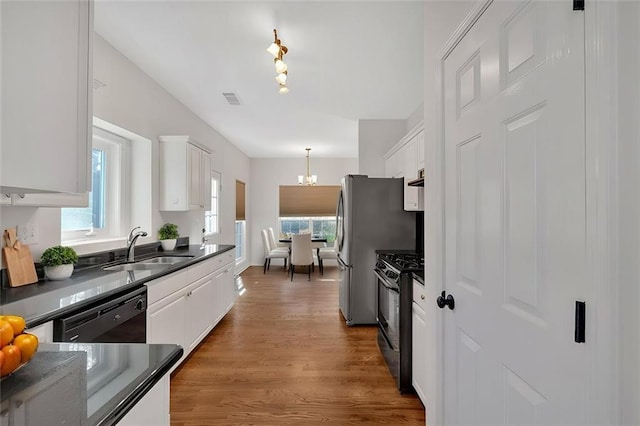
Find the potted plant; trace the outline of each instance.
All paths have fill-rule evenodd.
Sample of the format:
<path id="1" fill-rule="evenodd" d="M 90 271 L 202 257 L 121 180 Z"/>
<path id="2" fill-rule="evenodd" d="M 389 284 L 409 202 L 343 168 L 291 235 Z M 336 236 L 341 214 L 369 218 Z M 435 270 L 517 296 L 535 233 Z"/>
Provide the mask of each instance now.
<path id="1" fill-rule="evenodd" d="M 169 251 L 174 250 L 177 240 L 179 236 L 178 230 L 178 226 L 174 224 L 170 223 L 166 223 L 159 229 L 158 234 L 158 238 L 162 246 L 163 251 Z"/>
<path id="2" fill-rule="evenodd" d="M 40 262 L 44 267 L 46 277 L 50 280 L 60 280 L 68 278 L 72 275 L 74 269 L 74 265 L 78 260 L 78 256 L 73 248 L 64 246 L 55 246 L 47 249 L 42 254 Z"/>

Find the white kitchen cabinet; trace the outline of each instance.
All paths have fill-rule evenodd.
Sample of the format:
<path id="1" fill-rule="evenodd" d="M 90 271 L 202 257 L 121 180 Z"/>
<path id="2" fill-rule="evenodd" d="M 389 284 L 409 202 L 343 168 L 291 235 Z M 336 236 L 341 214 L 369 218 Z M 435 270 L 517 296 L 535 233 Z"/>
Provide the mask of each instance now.
<path id="1" fill-rule="evenodd" d="M 424 130 L 420 130 L 416 136 L 417 158 L 417 169 L 418 171 L 425 168 L 425 141 Z"/>
<path id="2" fill-rule="evenodd" d="M 89 203 L 89 192 L 83 193 L 45 193 L 23 194 L 15 194 L 11 195 L 11 204 L 18 206 L 56 207 L 88 207 Z"/>
<path id="3" fill-rule="evenodd" d="M 0 426 L 58 425 L 77 425 L 86 424 L 87 408 L 87 388 L 86 357 L 78 356 L 61 360 L 58 353 L 45 351 L 35 354 L 41 360 L 45 358 L 52 368 L 48 371 L 36 370 L 37 380 L 30 379 L 29 374 L 22 389 L 3 401 L 0 408 Z"/>
<path id="4" fill-rule="evenodd" d="M 193 350 L 206 335 L 210 332 L 217 320 L 218 309 L 216 309 L 217 300 L 221 298 L 221 294 L 216 291 L 216 284 L 214 274 L 210 274 L 205 277 L 197 281 L 188 287 L 186 295 L 187 305 L 187 321 L 188 327 L 186 327 L 187 339 L 187 346 L 184 346 L 189 352 Z"/>
<path id="5" fill-rule="evenodd" d="M 185 351 L 181 359 L 173 368 L 174 369 L 188 356 L 231 308 L 235 300 L 235 292 L 233 288 L 233 251 L 228 251 L 182 270 L 148 283 L 147 336 L 148 343 L 171 343 L 181 345 Z"/>
<path id="6" fill-rule="evenodd" d="M 185 358 L 188 352 L 187 340 L 185 334 L 185 326 L 187 307 L 187 302 L 184 292 L 179 292 L 149 306 L 147 312 L 147 343 L 171 343 L 180 345 L 185 349 L 181 361 Z M 177 363 L 174 368 L 178 365 Z"/>
<path id="7" fill-rule="evenodd" d="M 419 192 L 422 188 L 407 185 L 408 182 L 416 179 L 418 174 L 417 163 L 417 150 L 416 135 L 406 142 L 402 149 L 403 166 L 404 188 L 404 210 L 411 211 L 420 210 L 419 201 Z"/>
<path id="8" fill-rule="evenodd" d="M 137 402 L 133 408 L 116 424 L 119 426 L 167 426 L 170 424 L 170 387 L 169 374 L 167 374 L 159 381 L 154 385 L 152 389 L 147 392 L 141 400 Z"/>
<path id="9" fill-rule="evenodd" d="M 233 270 L 233 265 L 229 265 L 222 270 L 219 271 L 215 277 L 215 281 L 219 296 L 216 302 L 216 307 L 218 315 L 214 320 L 217 324 L 231 308 L 235 302 L 236 292 L 235 293 Z"/>
<path id="10" fill-rule="evenodd" d="M 167 211 L 211 210 L 211 186 L 210 153 L 187 136 L 160 136 L 160 210 Z"/>
<path id="11" fill-rule="evenodd" d="M 421 122 L 409 132 L 385 154 L 385 174 L 387 177 L 404 178 L 404 210 L 411 211 L 420 211 L 424 210 L 424 201 L 423 187 L 407 186 L 408 182 L 414 180 L 418 177 L 418 171 L 424 168 L 424 136 L 423 123 Z"/>
<path id="12" fill-rule="evenodd" d="M 426 404 L 425 395 L 427 376 L 426 366 L 427 346 L 426 332 L 427 334 L 425 307 L 426 293 L 423 285 L 414 280 L 413 285 L 414 290 L 412 308 L 412 384 L 423 404 Z"/>
<path id="13" fill-rule="evenodd" d="M 2 153 L 0 168 L 0 192 L 15 194 L 46 192 L 84 193 L 91 188 L 91 145 L 93 5 L 91 0 L 41 2 L 23 1 L 0 1 L 1 13 L 0 29 L 2 73 L 1 77 Z"/>

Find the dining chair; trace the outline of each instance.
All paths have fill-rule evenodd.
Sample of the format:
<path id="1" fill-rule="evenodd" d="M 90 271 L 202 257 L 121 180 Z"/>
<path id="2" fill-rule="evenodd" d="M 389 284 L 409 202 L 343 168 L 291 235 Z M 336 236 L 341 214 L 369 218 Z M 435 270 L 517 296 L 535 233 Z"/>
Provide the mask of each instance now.
<path id="1" fill-rule="evenodd" d="M 318 259 L 319 267 L 320 274 L 323 275 L 323 260 L 328 259 L 337 259 L 338 249 L 338 240 L 336 239 L 334 243 L 333 247 L 321 247 L 317 249 L 317 253 L 316 255 Z"/>
<path id="2" fill-rule="evenodd" d="M 289 253 L 288 249 L 272 249 L 269 240 L 268 236 L 268 232 L 265 228 L 261 231 L 264 248 L 265 259 L 264 263 L 263 272 L 264 274 L 269 268 L 271 259 L 278 258 L 282 258 L 284 262 L 284 267 L 286 272 L 287 264 L 287 260 L 289 257 Z"/>
<path id="3" fill-rule="evenodd" d="M 295 271 L 295 266 L 307 266 L 308 270 L 308 280 L 310 280 L 311 270 L 314 262 L 311 241 L 311 234 L 292 234 L 291 253 L 290 266 L 291 282 L 293 279 L 293 275 Z"/>
<path id="4" fill-rule="evenodd" d="M 273 228 L 269 226 L 268 231 L 269 240 L 271 245 L 272 250 L 274 248 L 286 248 L 288 251 L 288 244 L 284 243 L 280 243 L 276 240 Z"/>

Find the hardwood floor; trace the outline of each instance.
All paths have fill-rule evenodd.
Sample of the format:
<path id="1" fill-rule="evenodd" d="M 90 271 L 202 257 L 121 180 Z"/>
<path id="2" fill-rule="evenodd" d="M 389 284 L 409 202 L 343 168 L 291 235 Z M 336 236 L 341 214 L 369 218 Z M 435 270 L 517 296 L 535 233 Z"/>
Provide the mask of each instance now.
<path id="1" fill-rule="evenodd" d="M 274 265 L 264 276 L 261 267 L 251 267 L 241 274 L 246 291 L 237 301 L 234 307 L 184 364 L 173 373 L 171 380 L 171 425 L 305 425 L 326 424 L 343 425 L 386 424 L 425 425 L 424 407 L 415 395 L 400 395 L 377 346 L 375 326 L 347 327 L 338 309 L 338 272 L 336 267 L 326 267 L 322 278 L 316 270 L 309 282 L 306 274 L 295 274 L 292 283 L 280 265 Z"/>

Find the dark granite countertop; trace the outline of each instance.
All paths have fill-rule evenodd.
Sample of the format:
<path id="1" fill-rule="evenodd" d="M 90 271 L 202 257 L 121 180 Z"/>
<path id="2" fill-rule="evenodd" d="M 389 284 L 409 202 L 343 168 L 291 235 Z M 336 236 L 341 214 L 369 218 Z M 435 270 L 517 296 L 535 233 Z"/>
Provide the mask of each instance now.
<path id="1" fill-rule="evenodd" d="M 20 315 L 26 319 L 28 327 L 34 327 L 59 317 L 67 313 L 95 303 L 107 297 L 111 297 L 123 292 L 132 290 L 152 280 L 179 270 L 209 258 L 233 249 L 235 245 L 209 244 L 202 250 L 200 245 L 190 245 L 184 248 L 168 252 L 157 252 L 154 245 L 152 253 L 148 251 L 140 256 L 146 258 L 157 256 L 185 256 L 185 261 L 149 270 L 137 270 L 133 273 L 125 271 L 104 271 L 97 265 L 76 271 L 69 279 L 58 281 L 41 280 L 37 283 L 15 288 L 2 288 L 0 296 L 0 314 Z"/>
<path id="2" fill-rule="evenodd" d="M 0 381 L 0 392 L 2 404 L 1 414 L 10 423 L 20 418 L 28 418 L 31 424 L 115 425 L 170 369 L 182 356 L 183 350 L 180 346 L 169 344 L 110 344 L 56 343 L 40 345 L 36 354 L 31 361 Z"/>

